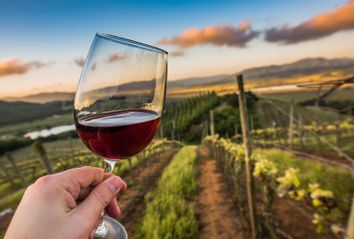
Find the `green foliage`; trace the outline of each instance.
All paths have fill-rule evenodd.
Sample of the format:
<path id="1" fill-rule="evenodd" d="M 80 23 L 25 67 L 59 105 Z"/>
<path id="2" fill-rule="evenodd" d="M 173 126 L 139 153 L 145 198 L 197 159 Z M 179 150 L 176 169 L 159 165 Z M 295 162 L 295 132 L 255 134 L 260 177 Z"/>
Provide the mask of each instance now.
<path id="1" fill-rule="evenodd" d="M 0 155 L 1 155 L 8 151 L 12 151 L 22 147 L 25 146 L 29 145 L 31 142 L 32 141 L 26 138 L 14 136 L 2 136 L 4 137 L 0 137 Z"/>
<path id="2" fill-rule="evenodd" d="M 21 123 L 19 122 L 29 121 L 46 117 L 51 116 L 55 114 L 60 114 L 67 113 L 72 110 L 67 108 L 63 109 L 61 101 L 50 102 L 43 104 L 34 103 L 20 102 L 12 102 L 0 101 L 0 115 L 6 115 L 6 117 L 0 117 L 0 126 L 8 124 Z"/>
<path id="3" fill-rule="evenodd" d="M 195 170 L 194 170 L 196 158 L 196 146 L 185 146 L 176 154 L 169 165 L 164 172 L 158 183 L 157 189 L 146 197 L 148 204 L 142 223 L 133 238 L 140 238 L 159 239 L 163 238 L 184 239 L 196 238 L 197 232 L 197 228 L 196 215 L 190 202 L 195 195 L 197 191 Z"/>
<path id="4" fill-rule="evenodd" d="M 254 176 L 260 178 L 272 177 L 278 173 L 278 169 L 276 168 L 275 164 L 266 159 L 261 159 L 263 160 L 259 160 L 255 165 L 253 173 Z"/>
<path id="5" fill-rule="evenodd" d="M 273 127 L 289 127 L 289 115 L 291 103 L 279 100 L 270 99 L 268 94 L 266 97 L 260 97 L 257 103 L 257 107 L 259 112 L 260 122 L 263 128 Z M 345 116 L 332 111 L 327 111 L 316 107 L 310 106 L 305 107 L 298 105 L 294 105 L 295 118 L 299 119 L 297 118 L 301 115 L 304 124 L 310 124 L 314 122 L 318 124 L 322 124 L 326 122 L 332 123 L 338 121 L 338 120 L 342 121 L 346 119 Z"/>
<path id="6" fill-rule="evenodd" d="M 46 128 L 50 128 L 61 125 L 67 125 L 72 124 L 73 120 L 73 116 L 70 112 L 69 114 L 54 115 L 52 116 L 46 117 L 39 119 L 26 121 L 18 123 L 8 124 L 4 126 L 0 127 L 0 134 L 5 134 L 21 136 L 26 133 L 37 130 L 41 130 Z"/>
<path id="7" fill-rule="evenodd" d="M 88 149 L 84 148 L 79 149 L 82 145 L 80 144 L 74 145 L 79 142 L 75 140 L 71 141 L 72 149 L 63 148 L 69 143 L 60 141 L 44 144 L 55 172 L 59 172 L 70 168 L 88 165 L 98 167 L 102 167 L 103 160 L 89 151 Z M 151 144 L 145 150 L 129 160 L 124 160 L 117 162 L 117 165 L 114 170 L 114 173 L 123 176 L 142 162 L 163 151 L 176 147 L 180 147 L 180 143 L 175 141 L 169 141 L 164 139 L 162 140 L 156 140 Z M 38 177 L 43 176 L 46 172 L 39 160 L 34 159 L 30 160 L 19 160 L 17 165 L 24 175 L 28 183 L 35 181 Z M 15 185 L 14 187 L 8 182 L 5 181 L 0 187 L 0 196 L 4 197 L 0 201 L 0 210 L 2 205 L 5 207 L 16 207 L 21 198 L 16 196 L 19 191 L 9 194 L 10 192 L 19 188 L 19 179 L 14 180 Z M 9 174 L 16 178 L 15 172 L 13 170 L 11 165 L 6 164 L 2 167 L 7 169 Z M 25 151 L 23 155 L 25 157 L 25 153 L 32 152 L 30 151 Z"/>
<path id="8" fill-rule="evenodd" d="M 201 123 L 208 120 L 209 110 L 213 109 L 219 102 L 219 98 L 214 91 L 210 93 L 205 94 L 198 96 L 189 98 L 176 102 L 172 102 L 167 104 L 164 112 L 162 121 L 161 130 L 163 133 L 164 137 L 181 140 L 192 141 L 200 140 L 201 136 L 201 130 L 191 130 L 195 126 Z"/>
<path id="9" fill-rule="evenodd" d="M 83 144 L 81 140 L 77 139 L 67 139 L 63 140 L 58 140 L 50 142 L 44 142 L 43 145 L 47 152 L 50 159 L 53 160 L 61 156 L 64 157 L 68 157 L 69 155 L 79 151 L 84 150 L 87 152 L 89 152 L 85 145 Z M 31 146 L 27 146 L 16 150 L 12 152 L 12 156 L 14 157 L 17 162 L 24 161 L 28 161 L 38 159 L 38 156 Z M 0 162 L 6 162 L 6 160 L 4 156 L 0 156 Z"/>
<path id="10" fill-rule="evenodd" d="M 299 179 L 298 178 L 297 173 L 298 175 L 298 170 L 293 168 L 290 168 L 285 171 L 283 176 L 277 178 L 276 180 L 279 184 L 277 190 L 279 196 L 281 197 L 283 196 L 290 191 L 295 189 L 299 188 L 301 184 Z"/>
<path id="11" fill-rule="evenodd" d="M 277 149 L 255 149 L 254 152 L 257 160 L 260 158 L 265 158 L 275 164 L 280 174 L 284 174 L 289 168 L 295 168 L 299 170 L 298 176 L 303 185 L 315 184 L 318 183 L 323 187 L 333 192 L 337 199 L 339 204 L 338 207 L 347 213 L 349 212 L 351 203 L 352 195 L 354 192 L 354 184 L 350 172 L 346 169 L 329 165 L 314 161 L 306 160 L 289 152 Z"/>
<path id="12" fill-rule="evenodd" d="M 12 185 L 9 183 L 2 183 L 0 186 L 0 197 L 2 197 L 6 194 L 7 194 L 17 188 L 20 188 L 21 186 L 19 182 L 19 180 L 13 180 L 15 181 L 14 184 L 16 185 Z"/>
<path id="13" fill-rule="evenodd" d="M 238 96 L 235 94 L 229 94 L 223 96 L 219 101 L 222 102 L 220 106 L 216 108 L 215 113 L 216 131 L 220 136 L 225 137 L 236 135 L 236 131 L 239 135 L 241 132 L 241 127 L 239 111 Z M 248 114 L 251 119 L 250 125 L 254 128 L 259 128 L 260 124 L 257 107 L 258 97 L 251 92 L 246 92 L 246 98 Z"/>
<path id="14" fill-rule="evenodd" d="M 7 208 L 15 208 L 21 200 L 23 195 L 25 191 L 25 189 L 21 189 L 0 200 L 0 211 L 1 211 Z"/>

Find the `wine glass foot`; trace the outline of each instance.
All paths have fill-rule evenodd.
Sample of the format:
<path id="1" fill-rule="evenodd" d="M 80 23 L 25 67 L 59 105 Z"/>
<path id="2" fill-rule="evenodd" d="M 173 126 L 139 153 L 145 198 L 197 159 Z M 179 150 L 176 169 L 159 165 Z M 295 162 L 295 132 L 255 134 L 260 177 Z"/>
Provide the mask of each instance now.
<path id="1" fill-rule="evenodd" d="M 98 227 L 96 231 L 95 236 L 94 238 L 101 239 L 128 239 L 128 236 L 126 231 L 122 224 L 112 218 L 105 215 L 104 217 L 103 215 L 103 222 L 104 226 L 102 227 Z"/>

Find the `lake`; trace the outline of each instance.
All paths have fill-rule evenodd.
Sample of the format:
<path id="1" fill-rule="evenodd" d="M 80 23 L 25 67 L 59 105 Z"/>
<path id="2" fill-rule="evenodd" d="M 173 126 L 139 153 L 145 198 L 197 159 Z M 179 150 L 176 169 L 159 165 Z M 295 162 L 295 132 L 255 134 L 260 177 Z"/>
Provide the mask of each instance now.
<path id="1" fill-rule="evenodd" d="M 34 140 L 38 138 L 44 138 L 48 137 L 52 135 L 56 135 L 67 132 L 76 130 L 75 129 L 75 125 L 73 124 L 69 125 L 63 125 L 54 127 L 49 129 L 45 129 L 36 131 L 29 132 L 25 134 L 24 133 L 24 137 L 30 138 L 30 139 Z"/>

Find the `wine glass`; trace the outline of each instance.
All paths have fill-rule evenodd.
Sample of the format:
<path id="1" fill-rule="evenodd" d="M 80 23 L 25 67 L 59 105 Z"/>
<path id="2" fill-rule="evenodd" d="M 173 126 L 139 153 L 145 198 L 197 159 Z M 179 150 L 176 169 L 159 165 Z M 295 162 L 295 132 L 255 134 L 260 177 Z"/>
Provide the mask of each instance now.
<path id="1" fill-rule="evenodd" d="M 161 49 L 142 43 L 104 33 L 97 33 L 94 39 L 85 62 L 76 93 L 74 103 L 74 116 L 77 133 L 88 148 L 97 155 L 103 158 L 105 165 L 105 172 L 111 173 L 116 161 L 130 157 L 142 151 L 152 140 L 159 125 L 162 112 L 164 106 L 166 90 L 168 53 Z M 127 235 L 126 231 L 120 223 L 102 213 L 103 223 L 97 228 L 95 238 L 105 238 L 126 239 Z"/>

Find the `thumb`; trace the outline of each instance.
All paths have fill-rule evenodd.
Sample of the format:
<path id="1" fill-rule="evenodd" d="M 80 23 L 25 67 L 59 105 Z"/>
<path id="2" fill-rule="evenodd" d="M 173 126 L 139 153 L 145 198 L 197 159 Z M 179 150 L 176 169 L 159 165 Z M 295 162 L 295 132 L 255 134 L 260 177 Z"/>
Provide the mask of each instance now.
<path id="1" fill-rule="evenodd" d="M 94 225 L 99 217 L 101 213 L 109 203 L 113 201 L 119 191 L 123 189 L 124 190 L 126 189 L 126 185 L 120 177 L 113 175 L 107 179 L 94 188 L 84 201 L 79 204 L 75 209 L 75 214 L 79 216 L 84 220 L 85 220 L 90 224 Z"/>

